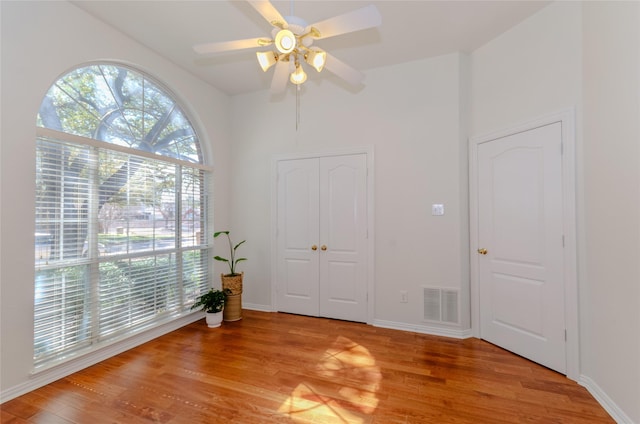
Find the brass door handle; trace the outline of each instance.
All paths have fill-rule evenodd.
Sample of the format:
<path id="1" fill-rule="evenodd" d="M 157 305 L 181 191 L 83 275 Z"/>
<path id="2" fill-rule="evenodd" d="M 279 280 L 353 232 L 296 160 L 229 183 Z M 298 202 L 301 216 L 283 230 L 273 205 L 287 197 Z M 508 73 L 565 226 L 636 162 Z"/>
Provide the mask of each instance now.
<path id="1" fill-rule="evenodd" d="M 315 245 L 314 245 L 310 248 L 314 251 L 318 250 L 317 249 L 317 246 Z"/>
<path id="2" fill-rule="evenodd" d="M 477 252 L 480 254 L 485 255 L 488 253 L 487 249 L 483 248 L 479 248 L 478 250 L 477 248 Z"/>
<path id="3" fill-rule="evenodd" d="M 327 246 L 326 245 L 322 245 L 321 248 L 322 251 L 326 251 L 327 250 Z"/>

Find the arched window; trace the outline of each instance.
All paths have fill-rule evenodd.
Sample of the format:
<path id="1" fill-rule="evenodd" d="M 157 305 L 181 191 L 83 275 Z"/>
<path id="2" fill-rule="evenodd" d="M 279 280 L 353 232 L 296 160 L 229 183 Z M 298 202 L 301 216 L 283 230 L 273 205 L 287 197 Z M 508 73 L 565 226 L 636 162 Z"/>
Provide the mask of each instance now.
<path id="1" fill-rule="evenodd" d="M 35 325 L 34 360 L 37 367 L 95 348 L 188 313 L 194 299 L 207 289 L 209 256 L 206 241 L 208 214 L 206 188 L 209 172 L 204 164 L 197 135 L 179 104 L 161 85 L 136 70 L 117 64 L 96 64 L 72 70 L 55 82 L 44 97 L 37 119 L 35 283 Z"/>

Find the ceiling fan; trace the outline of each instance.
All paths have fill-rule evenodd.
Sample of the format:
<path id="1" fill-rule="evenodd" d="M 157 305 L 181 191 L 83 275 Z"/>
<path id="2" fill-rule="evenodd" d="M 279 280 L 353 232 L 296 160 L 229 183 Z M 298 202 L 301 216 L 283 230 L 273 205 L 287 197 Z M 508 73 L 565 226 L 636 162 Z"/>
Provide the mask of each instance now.
<path id="1" fill-rule="evenodd" d="M 374 4 L 309 25 L 301 18 L 294 16 L 283 17 L 269 0 L 247 0 L 263 18 L 274 27 L 270 38 L 259 37 L 247 39 L 193 45 L 196 54 L 207 55 L 235 50 L 273 46 L 275 50 L 256 52 L 259 64 L 265 72 L 275 64 L 275 69 L 271 85 L 271 92 L 276 95 L 286 89 L 287 79 L 297 85 L 305 83 L 307 76 L 301 64 L 305 62 L 319 72 L 326 69 L 353 85 L 359 85 L 364 78 L 363 74 L 321 49 L 312 45 L 314 41 L 379 26 L 381 22 L 381 16 Z"/>

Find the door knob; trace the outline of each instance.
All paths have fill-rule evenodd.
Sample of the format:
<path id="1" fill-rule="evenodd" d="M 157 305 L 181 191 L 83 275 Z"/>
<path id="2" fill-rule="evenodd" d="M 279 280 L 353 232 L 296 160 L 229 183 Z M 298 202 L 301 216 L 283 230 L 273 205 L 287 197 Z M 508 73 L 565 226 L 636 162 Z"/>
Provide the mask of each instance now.
<path id="1" fill-rule="evenodd" d="M 477 252 L 480 254 L 485 255 L 488 253 L 487 249 L 483 248 L 479 248 L 478 250 L 477 248 Z"/>
<path id="2" fill-rule="evenodd" d="M 315 245 L 314 245 L 310 248 L 314 251 L 318 250 L 317 249 L 317 246 Z"/>
<path id="3" fill-rule="evenodd" d="M 322 251 L 326 251 L 327 250 L 327 246 L 326 245 L 322 245 L 321 248 Z"/>

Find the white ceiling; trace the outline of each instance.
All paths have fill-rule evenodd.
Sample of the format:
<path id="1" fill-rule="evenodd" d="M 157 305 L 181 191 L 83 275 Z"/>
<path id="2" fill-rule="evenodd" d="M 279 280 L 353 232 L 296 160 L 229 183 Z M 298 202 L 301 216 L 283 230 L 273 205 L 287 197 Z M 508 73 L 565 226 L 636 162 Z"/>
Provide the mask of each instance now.
<path id="1" fill-rule="evenodd" d="M 385 0 L 381 1 L 351 0 L 332 1 L 326 0 L 306 0 L 286 1 L 274 0 L 273 4 L 284 17 L 294 14 L 311 24 L 374 3 L 381 13 L 383 24 L 379 27 L 317 41 L 315 45 L 324 49 L 342 61 L 361 71 L 458 51 L 470 52 L 499 35 L 547 5 L 549 1 L 487 1 L 477 0 L 469 1 Z M 205 57 L 198 56 L 192 49 L 193 44 L 270 36 L 271 26 L 245 1 L 206 0 L 202 1 L 112 1 L 73 1 L 75 5 L 143 44 L 212 85 L 231 95 L 266 89 L 270 86 L 273 69 L 264 74 L 257 64 L 255 53 L 258 49 L 248 49 Z M 325 78 L 349 88 L 325 70 L 319 74 L 310 69 L 309 78 Z"/>

